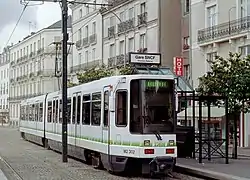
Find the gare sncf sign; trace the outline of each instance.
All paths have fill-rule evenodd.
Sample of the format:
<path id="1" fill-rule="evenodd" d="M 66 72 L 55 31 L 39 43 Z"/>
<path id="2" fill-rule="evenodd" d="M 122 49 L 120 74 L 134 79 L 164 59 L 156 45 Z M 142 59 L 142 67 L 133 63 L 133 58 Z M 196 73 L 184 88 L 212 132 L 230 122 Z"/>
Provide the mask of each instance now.
<path id="1" fill-rule="evenodd" d="M 184 74 L 184 59 L 181 57 L 174 57 L 174 71 L 177 76 L 183 76 Z"/>

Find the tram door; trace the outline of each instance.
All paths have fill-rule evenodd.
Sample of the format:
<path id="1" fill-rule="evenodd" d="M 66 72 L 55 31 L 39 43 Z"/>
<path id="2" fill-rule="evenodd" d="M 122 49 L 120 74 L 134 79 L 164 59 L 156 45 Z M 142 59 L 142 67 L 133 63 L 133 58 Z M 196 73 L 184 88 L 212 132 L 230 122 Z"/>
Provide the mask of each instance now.
<path id="1" fill-rule="evenodd" d="M 109 126 L 110 122 L 110 93 L 109 88 L 105 88 L 103 92 L 103 101 L 102 106 L 103 112 L 102 116 L 103 114 L 102 131 L 102 143 L 103 141 L 106 145 L 107 143 L 107 153 L 109 156 L 110 152 L 110 143 L 109 145 L 110 139 L 110 124 Z"/>
<path id="2" fill-rule="evenodd" d="M 52 132 L 56 134 L 60 133 L 58 131 L 58 125 L 59 115 L 58 117 L 59 111 L 58 113 L 59 106 L 58 97 L 54 97 L 56 98 L 53 98 L 52 105 L 52 119 L 53 117 L 52 122 L 53 120 L 52 131 Z"/>
<path id="3" fill-rule="evenodd" d="M 73 111 L 72 109 L 73 113 L 72 122 L 73 128 L 72 130 L 74 138 L 74 145 L 77 146 L 75 145 L 79 144 L 79 138 L 81 135 L 81 126 L 80 122 L 81 116 L 81 92 L 78 92 L 73 94 Z"/>

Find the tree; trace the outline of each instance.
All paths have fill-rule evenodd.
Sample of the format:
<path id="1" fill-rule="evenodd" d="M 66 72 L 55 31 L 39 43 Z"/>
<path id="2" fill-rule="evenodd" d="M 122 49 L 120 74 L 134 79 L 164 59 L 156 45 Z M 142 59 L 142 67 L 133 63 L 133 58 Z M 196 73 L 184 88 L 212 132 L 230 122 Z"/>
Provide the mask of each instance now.
<path id="1" fill-rule="evenodd" d="M 106 77 L 112 76 L 118 73 L 118 75 L 128 75 L 133 74 L 133 68 L 129 65 L 126 66 L 124 67 L 125 66 L 114 68 L 108 68 L 104 66 L 99 66 L 90 68 L 85 71 L 81 73 L 77 73 L 77 78 L 79 82 L 79 84 L 75 84 L 71 82 L 70 81 L 68 87 L 72 87 L 77 85 L 89 82 L 100 79 Z"/>
<path id="2" fill-rule="evenodd" d="M 228 98 L 228 104 L 229 110 L 228 108 L 230 114 L 234 115 L 234 119 L 236 122 L 237 115 L 242 112 L 249 112 L 250 108 L 249 104 L 244 102 L 249 101 L 250 95 L 250 56 L 245 57 L 241 57 L 241 55 L 237 53 L 230 53 L 228 58 L 224 58 L 217 55 L 213 61 L 209 62 L 211 66 L 211 71 L 205 74 L 199 78 L 200 83 L 196 91 L 201 95 L 215 95 L 224 96 Z M 225 102 L 215 102 L 220 105 Z M 234 128 L 236 128 L 236 123 L 234 123 Z"/>

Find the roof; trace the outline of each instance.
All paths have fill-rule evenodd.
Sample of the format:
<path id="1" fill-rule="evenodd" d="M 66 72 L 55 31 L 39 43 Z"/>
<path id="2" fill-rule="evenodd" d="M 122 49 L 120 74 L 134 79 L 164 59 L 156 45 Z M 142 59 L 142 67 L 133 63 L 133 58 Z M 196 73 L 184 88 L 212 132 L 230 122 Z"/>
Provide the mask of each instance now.
<path id="1" fill-rule="evenodd" d="M 225 116 L 225 107 L 211 106 L 211 112 L 210 116 L 214 118 L 219 118 Z M 202 109 L 202 116 L 203 118 L 207 118 L 208 116 L 208 108 L 207 106 L 203 106 Z M 188 107 L 187 110 L 187 117 L 193 117 L 193 107 Z M 181 111 L 181 112 L 177 114 L 178 119 L 184 119 L 185 117 L 185 110 Z M 197 105 L 195 108 L 195 117 L 199 117 L 199 108 Z"/>
<path id="2" fill-rule="evenodd" d="M 57 29 L 62 27 L 62 20 L 60 20 L 51 25 L 44 29 Z M 68 16 L 67 27 L 70 28 L 72 27 L 72 16 L 70 16 L 72 15 Z"/>

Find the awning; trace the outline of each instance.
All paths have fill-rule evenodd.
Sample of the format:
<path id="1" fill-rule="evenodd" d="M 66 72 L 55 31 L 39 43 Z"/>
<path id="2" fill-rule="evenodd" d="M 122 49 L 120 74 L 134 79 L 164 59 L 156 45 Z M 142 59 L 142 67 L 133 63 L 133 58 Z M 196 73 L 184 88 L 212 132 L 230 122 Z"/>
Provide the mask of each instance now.
<path id="1" fill-rule="evenodd" d="M 210 116 L 212 118 L 220 118 L 224 116 L 225 116 L 225 108 L 223 107 L 212 106 L 210 107 L 211 111 Z M 208 107 L 204 106 L 202 108 L 202 118 L 207 118 L 208 116 Z M 193 117 L 193 107 L 189 107 L 186 109 L 187 113 L 187 116 L 188 118 Z M 177 114 L 177 118 L 180 119 L 185 119 L 185 110 L 184 110 L 182 111 Z M 199 116 L 199 108 L 197 105 L 195 108 L 195 117 L 198 118 Z"/>

